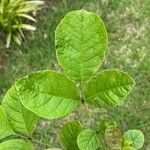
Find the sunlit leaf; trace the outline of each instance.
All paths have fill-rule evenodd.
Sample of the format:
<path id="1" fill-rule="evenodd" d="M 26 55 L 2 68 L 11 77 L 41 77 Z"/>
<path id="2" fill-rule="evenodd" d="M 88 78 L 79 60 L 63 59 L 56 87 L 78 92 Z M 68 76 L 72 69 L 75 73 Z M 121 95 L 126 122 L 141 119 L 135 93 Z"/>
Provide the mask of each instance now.
<path id="1" fill-rule="evenodd" d="M 92 76 L 102 63 L 105 54 L 105 50 L 107 47 L 107 35 L 104 23 L 103 22 L 100 18 L 100 17 L 93 13 L 88 12 L 84 10 L 76 10 L 78 11 L 73 11 L 66 15 L 64 18 L 57 27 L 56 32 L 56 47 L 57 57 L 60 65 L 63 69 L 66 75 L 70 77 L 73 80 L 83 83 Z"/>
<path id="2" fill-rule="evenodd" d="M 129 140 L 132 141 L 132 144 L 130 145 L 136 149 L 139 149 L 143 146 L 144 142 L 144 137 L 143 133 L 139 130 L 133 130 L 135 129 L 131 130 L 127 130 L 129 131 L 125 132 L 124 137 L 125 140 Z"/>
<path id="3" fill-rule="evenodd" d="M 2 106 L 0 106 L 0 140 L 12 134 L 14 134 L 13 130 L 12 130 L 10 125 L 8 121 L 8 119 L 4 111 Z"/>
<path id="4" fill-rule="evenodd" d="M 66 77 L 63 75 L 54 71 L 50 71 L 46 70 L 48 71 L 43 71 L 31 74 L 21 79 L 17 82 L 16 83 L 16 87 L 20 98 L 23 105 L 28 109 L 38 115 L 42 117 L 51 119 L 63 117 L 67 115 L 73 111 L 78 105 L 80 101 L 80 97 L 76 87 L 75 84 Z"/>
<path id="5" fill-rule="evenodd" d="M 85 97 L 85 101 L 91 105 L 92 105 L 96 107 L 102 107 L 103 105 L 114 106 L 124 101 L 124 100 L 127 96 L 134 86 L 135 83 L 133 79 L 127 74 L 118 70 L 105 70 L 101 72 L 93 77 L 85 86 L 84 91 Z"/>
<path id="6" fill-rule="evenodd" d="M 98 136 L 96 132 L 90 129 L 86 129 L 86 130 L 81 131 L 79 135 L 78 134 L 77 143 L 80 150 L 95 150 L 100 146 L 100 142 L 98 138 Z"/>

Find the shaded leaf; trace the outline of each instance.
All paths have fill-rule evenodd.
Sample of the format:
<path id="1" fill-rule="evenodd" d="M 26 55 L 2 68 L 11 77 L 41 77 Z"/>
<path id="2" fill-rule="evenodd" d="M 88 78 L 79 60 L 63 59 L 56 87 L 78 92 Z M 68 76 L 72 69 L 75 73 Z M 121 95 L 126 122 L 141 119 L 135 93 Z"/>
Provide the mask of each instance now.
<path id="1" fill-rule="evenodd" d="M 82 126 L 79 121 L 75 120 L 70 122 L 65 123 L 61 129 L 60 134 L 60 139 L 62 142 L 62 143 L 67 150 L 79 150 L 77 143 L 77 138 L 79 134 L 82 130 L 83 129 Z"/>
<path id="2" fill-rule="evenodd" d="M 81 83 L 90 78 L 100 66 L 104 57 L 105 51 L 107 47 L 107 35 L 104 23 L 103 22 L 96 14 L 88 12 L 84 10 L 76 10 L 78 11 L 73 11 L 66 15 L 64 18 L 57 27 L 56 32 L 56 47 L 57 57 L 61 67 L 63 68 L 66 75 L 70 77 L 73 80 L 77 81 Z"/>
<path id="3" fill-rule="evenodd" d="M 119 150 L 122 148 L 122 144 L 123 138 L 121 132 L 117 127 L 113 126 L 108 126 L 105 131 L 105 139 L 107 146 L 108 146 L 113 149 L 116 150 L 118 149 Z"/>

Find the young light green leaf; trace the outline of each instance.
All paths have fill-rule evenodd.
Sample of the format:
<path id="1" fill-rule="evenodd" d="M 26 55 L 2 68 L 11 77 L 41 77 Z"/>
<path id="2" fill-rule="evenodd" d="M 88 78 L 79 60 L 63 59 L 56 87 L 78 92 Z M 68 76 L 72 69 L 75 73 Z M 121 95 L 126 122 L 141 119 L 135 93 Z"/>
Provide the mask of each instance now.
<path id="1" fill-rule="evenodd" d="M 4 111 L 2 106 L 0 106 L 0 140 L 12 134 L 14 134 L 13 130 L 12 130 L 7 118 L 7 117 Z"/>
<path id="2" fill-rule="evenodd" d="M 22 140 L 20 139 L 14 139 L 10 140 L 0 143 L 0 150 L 34 150 L 33 146 L 32 146 L 31 142 Z"/>
<path id="3" fill-rule="evenodd" d="M 60 135 L 60 139 L 62 143 L 67 150 L 79 150 L 77 143 L 77 138 L 79 134 L 83 129 L 83 128 L 80 122 L 76 120 L 73 121 L 65 123 L 63 127 L 61 128 Z"/>
<path id="4" fill-rule="evenodd" d="M 95 106 L 96 107 L 100 107 L 104 105 L 113 106 L 114 106 L 124 101 L 124 100 L 128 94 L 132 89 L 133 88 L 135 83 L 133 79 L 127 74 L 118 70 L 106 70 L 101 72 L 91 79 L 85 86 L 84 91 L 85 97 L 85 101 L 91 105 Z"/>
<path id="5" fill-rule="evenodd" d="M 98 136 L 98 134 L 92 130 L 91 129 L 87 129 L 85 130 L 84 130 L 81 132 L 80 133 L 78 136 L 77 141 L 78 146 L 80 150 L 95 150 L 100 146 L 100 142 Z"/>
<path id="6" fill-rule="evenodd" d="M 17 132 L 19 132 L 23 133 L 27 135 L 32 135 L 32 134 L 39 119 L 39 117 L 38 117 L 34 114 L 28 110 L 22 105 L 18 96 L 18 93 L 15 87 L 15 85 L 13 85 L 7 92 L 2 102 L 2 105 L 5 111 L 7 116 L 12 129 Z"/>
<path id="7" fill-rule="evenodd" d="M 64 18 L 57 27 L 56 32 L 56 49 L 57 57 L 61 67 L 63 68 L 66 75 L 70 77 L 72 80 L 77 81 L 81 83 L 90 78 L 96 71 L 100 66 L 102 63 L 105 54 L 105 50 L 107 47 L 107 35 L 104 23 L 103 22 L 96 14 L 88 12 L 84 10 L 76 10 L 78 11 L 73 11 L 66 15 Z"/>
<path id="8" fill-rule="evenodd" d="M 43 71 L 31 74 L 21 79 L 16 83 L 16 87 L 20 98 L 23 105 L 28 109 L 38 115 L 42 117 L 51 119 L 63 117 L 67 115 L 73 111 L 78 105 L 80 101 L 80 98 L 79 93 L 74 83 L 67 78 L 63 75 L 59 73 L 52 71 L 50 71 L 46 70 L 48 71 Z"/>
<path id="9" fill-rule="evenodd" d="M 143 133 L 139 130 L 127 130 L 129 131 L 125 132 L 124 137 L 125 140 L 129 140 L 132 141 L 132 144 L 130 145 L 136 149 L 139 149 L 143 146 L 144 142 L 144 137 Z"/>

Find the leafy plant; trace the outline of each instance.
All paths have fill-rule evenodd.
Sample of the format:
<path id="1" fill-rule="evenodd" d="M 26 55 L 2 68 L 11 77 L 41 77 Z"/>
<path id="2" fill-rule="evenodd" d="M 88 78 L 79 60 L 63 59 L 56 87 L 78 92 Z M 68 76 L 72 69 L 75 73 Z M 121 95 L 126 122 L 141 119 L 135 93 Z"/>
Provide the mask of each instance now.
<path id="1" fill-rule="evenodd" d="M 43 1 L 39 1 L 35 0 L 36 1 L 17 0 L 1 0 L 0 5 L 0 27 L 1 31 L 3 31 L 6 35 L 6 47 L 8 48 L 12 39 L 17 43 L 18 43 L 20 46 L 22 37 L 24 38 L 24 35 L 22 29 L 30 30 L 32 31 L 36 30 L 36 27 L 32 26 L 32 25 L 24 23 L 26 22 L 25 18 L 26 19 L 36 22 L 36 21 L 32 16 L 27 13 L 31 12 L 36 11 L 41 8 L 39 6 L 43 4 Z"/>
<path id="2" fill-rule="evenodd" d="M 0 132 L 1 137 L 0 138 L 4 140 L 0 145 L 2 148 L 8 145 L 9 142 L 14 144 L 9 144 L 9 148 L 14 146 L 20 149 L 20 145 L 28 149 L 34 149 L 31 145 L 32 137 L 33 132 L 39 119 L 42 118 L 52 119 L 61 118 L 71 113 L 78 107 L 81 102 L 84 106 L 85 102 L 90 105 L 88 106 L 100 108 L 104 106 L 113 107 L 122 103 L 134 86 L 135 84 L 134 80 L 127 74 L 121 71 L 113 69 L 108 69 L 98 73 L 98 70 L 104 58 L 107 47 L 107 34 L 105 26 L 102 20 L 96 14 L 88 12 L 84 10 L 79 10 L 71 12 L 65 16 L 56 29 L 56 50 L 58 61 L 63 70 L 63 74 L 57 71 L 47 70 L 36 72 L 26 76 L 16 81 L 8 91 L 4 97 L 1 108 L 1 116 L 0 123 L 1 128 Z M 141 131 L 137 130 L 128 130 L 123 136 L 114 121 L 108 120 L 101 121 L 100 127 L 96 131 L 92 129 L 85 129 L 78 120 L 73 120 L 75 121 L 68 122 L 63 126 L 60 132 L 60 139 L 66 150 L 95 150 L 99 148 L 103 150 L 113 150 L 117 149 L 130 150 L 140 149 L 144 142 L 144 137 Z M 14 140 L 10 135 L 14 135 L 17 139 Z M 5 142 L 5 137 L 8 137 L 8 141 Z"/>

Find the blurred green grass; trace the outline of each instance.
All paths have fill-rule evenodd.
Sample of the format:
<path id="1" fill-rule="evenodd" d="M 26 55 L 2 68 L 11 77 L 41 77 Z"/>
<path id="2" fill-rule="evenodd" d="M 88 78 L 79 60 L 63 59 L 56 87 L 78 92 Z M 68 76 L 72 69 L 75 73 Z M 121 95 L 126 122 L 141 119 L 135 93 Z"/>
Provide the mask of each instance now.
<path id="1" fill-rule="evenodd" d="M 44 120 L 40 122 L 34 134 L 34 138 L 47 143 L 52 147 L 55 146 L 59 146 L 58 139 L 59 128 L 64 121 L 76 118 L 82 121 L 87 126 L 92 126 L 93 122 L 98 126 L 100 119 L 109 114 L 109 115 L 116 120 L 122 131 L 125 131 L 131 128 L 140 129 L 144 132 L 145 138 L 145 144 L 143 150 L 150 150 L 150 83 L 150 27 L 149 29 L 150 21 L 150 0 L 123 0 L 119 1 L 115 0 L 68 0 L 67 5 L 64 4 L 65 0 L 47 0 L 46 7 L 37 15 L 38 23 L 38 29 L 35 33 L 27 34 L 27 38 L 23 43 L 21 47 L 14 45 L 9 49 L 6 50 L 3 43 L 0 46 L 0 98 L 1 100 L 4 94 L 17 78 L 37 70 L 56 68 L 56 63 L 54 41 L 54 34 L 56 26 L 68 11 L 78 9 L 85 9 L 89 11 L 95 12 L 101 16 L 105 23 L 107 28 L 109 39 L 109 45 L 105 61 L 101 69 L 110 68 L 116 68 L 128 72 L 136 81 L 136 85 L 132 93 L 127 98 L 124 104 L 113 109 L 101 110 L 92 110 L 89 108 L 82 108 L 77 110 L 75 115 L 74 113 L 63 119 L 48 121 Z M 35 144 L 38 150 L 46 147 Z M 91 114 L 90 116 L 86 115 L 84 111 L 88 110 Z"/>

